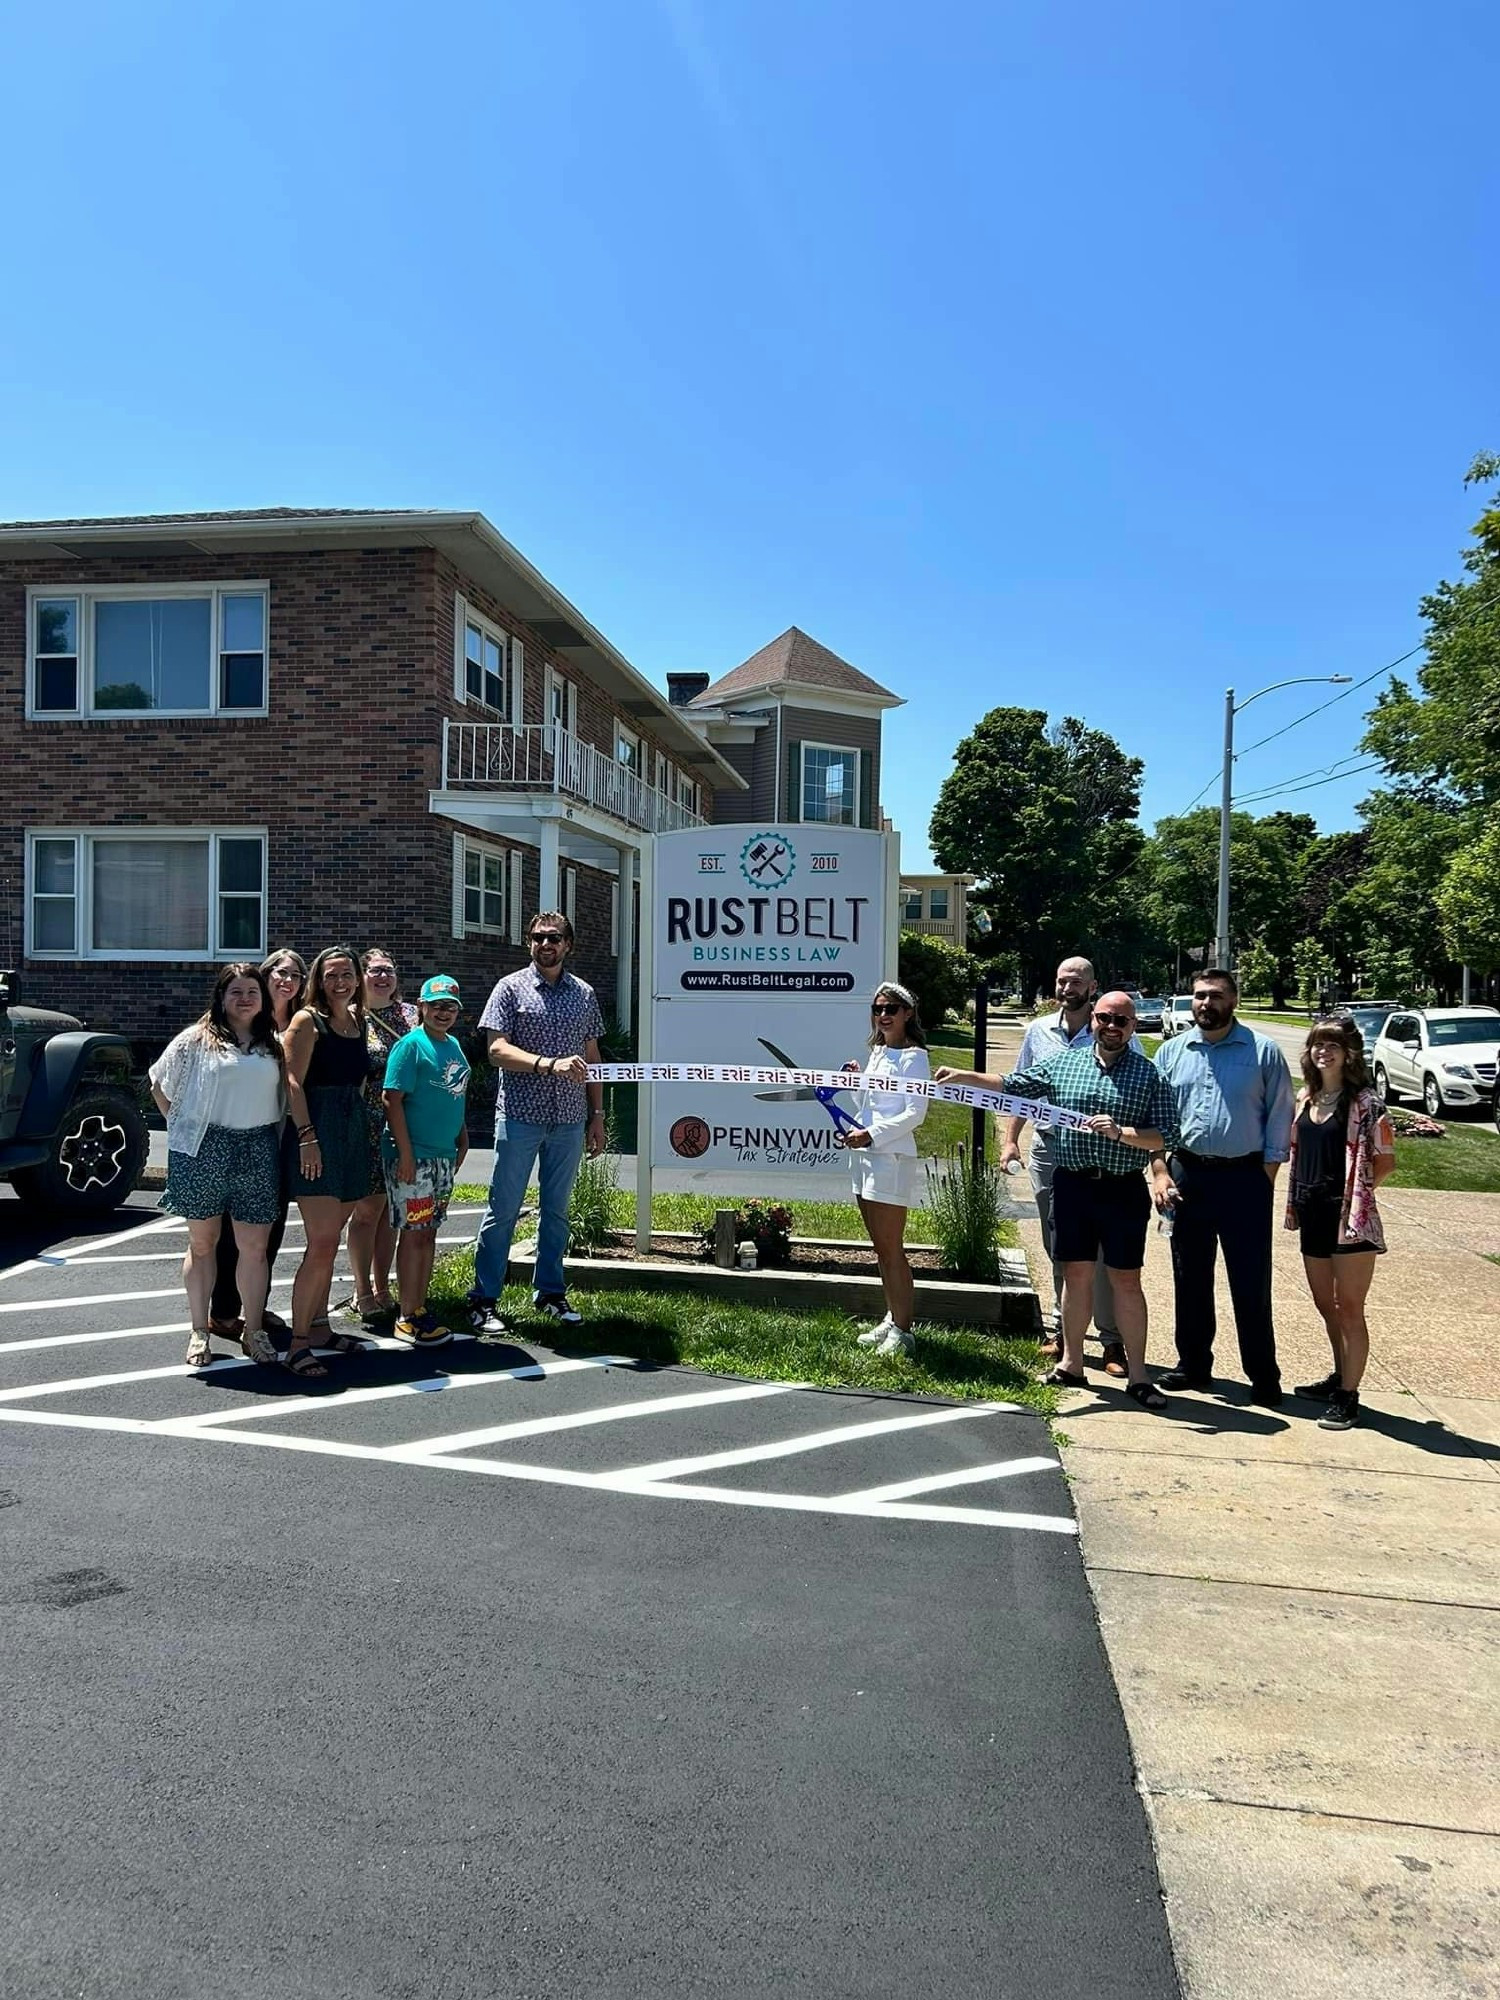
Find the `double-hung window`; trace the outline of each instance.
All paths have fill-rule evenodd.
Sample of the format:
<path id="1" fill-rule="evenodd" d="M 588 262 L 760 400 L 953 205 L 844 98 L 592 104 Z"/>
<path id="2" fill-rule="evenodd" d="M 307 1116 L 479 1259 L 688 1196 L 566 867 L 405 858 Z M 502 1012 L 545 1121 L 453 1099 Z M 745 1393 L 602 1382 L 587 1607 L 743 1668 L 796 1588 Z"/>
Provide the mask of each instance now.
<path id="1" fill-rule="evenodd" d="M 950 901 L 949 890 L 945 887 L 931 889 L 928 894 L 929 916 L 932 921 L 947 921 L 949 917 L 949 905 Z"/>
<path id="2" fill-rule="evenodd" d="M 908 890 L 903 893 L 903 922 L 919 922 L 923 920 L 923 897 L 921 889 Z"/>
<path id="3" fill-rule="evenodd" d="M 801 816 L 804 821 L 853 826 L 858 823 L 859 777 L 859 751 L 803 743 L 802 751 Z"/>
<path id="4" fill-rule="evenodd" d="M 676 794 L 678 806 L 696 817 L 699 812 L 699 784 L 682 772 L 678 772 Z"/>
<path id="5" fill-rule="evenodd" d="M 256 584 L 136 586 L 58 591 L 35 589 L 28 593 L 27 715 L 35 720 L 142 716 L 263 715 L 267 712 L 268 586 Z"/>
<path id="6" fill-rule="evenodd" d="M 503 851 L 465 843 L 463 854 L 463 918 L 465 931 L 483 932 L 503 936 L 507 931 L 508 856 Z"/>
<path id="7" fill-rule="evenodd" d="M 266 836 L 262 830 L 133 829 L 116 831 L 46 830 L 27 834 L 27 956 L 41 958 L 192 961 L 236 956 L 259 960 L 266 950 Z"/>
<path id="8" fill-rule="evenodd" d="M 493 719 L 514 724 L 520 721 L 524 656 L 522 641 L 509 635 L 460 596 L 456 598 L 454 692 L 456 700 L 488 709 Z"/>

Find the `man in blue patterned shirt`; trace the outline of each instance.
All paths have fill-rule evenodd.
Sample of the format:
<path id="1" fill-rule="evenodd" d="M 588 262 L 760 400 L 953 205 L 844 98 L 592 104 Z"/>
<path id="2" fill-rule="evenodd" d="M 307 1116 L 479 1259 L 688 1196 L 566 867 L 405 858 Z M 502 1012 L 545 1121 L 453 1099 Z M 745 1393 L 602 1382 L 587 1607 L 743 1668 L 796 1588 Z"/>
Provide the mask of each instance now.
<path id="1" fill-rule="evenodd" d="M 1027 1068 L 998 1079 L 940 1067 L 935 1080 L 972 1083 L 1021 1096 L 1041 1098 L 1088 1117 L 1086 1128 L 1061 1127 L 1056 1134 L 1057 1162 L 1053 1182 L 1054 1252 L 1064 1267 L 1062 1362 L 1044 1379 L 1060 1386 L 1086 1387 L 1082 1340 L 1091 1316 L 1094 1265 L 1101 1253 L 1108 1272 L 1129 1375 L 1127 1394 L 1148 1409 L 1164 1409 L 1166 1400 L 1145 1375 L 1147 1308 L 1140 1276 L 1152 1203 L 1143 1172 L 1145 1157 L 1166 1145 L 1174 1119 L 1172 1094 L 1151 1061 L 1132 1045 L 1136 1024 L 1134 1004 L 1126 993 L 1116 990 L 1093 1002 L 1091 1046 L 1059 1050 Z"/>
<path id="2" fill-rule="evenodd" d="M 601 1084 L 588 1080 L 587 1067 L 600 1061 L 601 1013 L 592 987 L 566 971 L 565 962 L 575 940 L 571 922 L 559 911 L 542 911 L 528 925 L 529 965 L 497 982 L 479 1021 L 490 1032 L 489 1059 L 503 1074 L 494 1167 L 487 1209 L 476 1239 L 474 1289 L 467 1302 L 470 1325 L 481 1336 L 510 1330 L 495 1306 L 505 1278 L 514 1231 L 532 1167 L 539 1162 L 539 1221 L 534 1278 L 535 1304 L 544 1317 L 572 1326 L 582 1319 L 566 1296 L 563 1264 L 571 1193 L 584 1150 L 595 1157 L 606 1144 Z"/>

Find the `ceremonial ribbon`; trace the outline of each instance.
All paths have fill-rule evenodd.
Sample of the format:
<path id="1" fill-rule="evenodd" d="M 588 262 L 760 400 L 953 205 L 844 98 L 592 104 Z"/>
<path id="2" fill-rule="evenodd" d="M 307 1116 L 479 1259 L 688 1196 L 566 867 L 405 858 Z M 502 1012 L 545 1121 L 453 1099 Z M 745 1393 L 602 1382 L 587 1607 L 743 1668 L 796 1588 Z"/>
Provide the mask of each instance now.
<path id="1" fill-rule="evenodd" d="M 751 1065 L 645 1063 L 605 1063 L 588 1066 L 589 1081 L 618 1083 L 733 1084 L 775 1088 L 860 1090 L 953 1103 L 1031 1120 L 1039 1126 L 1087 1127 L 1090 1115 L 1055 1106 L 1045 1099 L 1024 1097 L 976 1086 L 933 1082 L 929 1080 L 881 1075 L 867 1080 L 859 1072 L 785 1068 Z"/>

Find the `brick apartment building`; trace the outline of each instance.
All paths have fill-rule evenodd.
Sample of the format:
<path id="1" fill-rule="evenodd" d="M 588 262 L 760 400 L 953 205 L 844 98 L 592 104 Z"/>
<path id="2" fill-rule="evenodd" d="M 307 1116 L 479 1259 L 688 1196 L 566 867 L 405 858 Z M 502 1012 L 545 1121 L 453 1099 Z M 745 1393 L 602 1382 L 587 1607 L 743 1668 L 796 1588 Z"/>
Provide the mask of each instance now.
<path id="1" fill-rule="evenodd" d="M 565 908 L 579 934 L 575 965 L 625 1026 L 632 1021 L 641 852 L 653 833 L 696 824 L 789 816 L 879 826 L 880 711 L 898 700 L 794 629 L 723 679 L 680 675 L 664 697 L 478 513 L 281 510 L 0 525 L 0 699 L 8 713 L 0 823 L 0 961 L 21 966 L 27 996 L 148 1042 L 165 1038 L 200 1010 L 214 964 L 291 943 L 307 954 L 334 940 L 389 947 L 410 981 L 439 966 L 456 974 L 476 1008 L 496 977 L 524 962 L 523 924 L 537 907 Z"/>

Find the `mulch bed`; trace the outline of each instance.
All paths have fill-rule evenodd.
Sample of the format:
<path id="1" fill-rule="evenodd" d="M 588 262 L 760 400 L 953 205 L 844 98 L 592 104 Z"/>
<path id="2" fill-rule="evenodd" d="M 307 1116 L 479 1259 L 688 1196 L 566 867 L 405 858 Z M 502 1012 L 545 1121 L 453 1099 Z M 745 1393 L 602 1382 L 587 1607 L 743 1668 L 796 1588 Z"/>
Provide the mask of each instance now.
<path id="1" fill-rule="evenodd" d="M 847 1247 L 811 1246 L 793 1240 L 790 1264 L 759 1267 L 767 1270 L 788 1269 L 801 1273 L 874 1276 L 878 1267 L 869 1244 L 850 1243 Z M 653 1235 L 649 1261 L 711 1266 L 713 1257 L 698 1244 L 683 1240 L 680 1236 Z M 932 1249 L 910 1248 L 907 1255 L 914 1271 L 926 1277 L 952 1277 L 942 1264 L 940 1253 Z M 607 1261 L 642 1261 L 631 1237 L 618 1233 L 607 1245 L 588 1254 Z"/>

